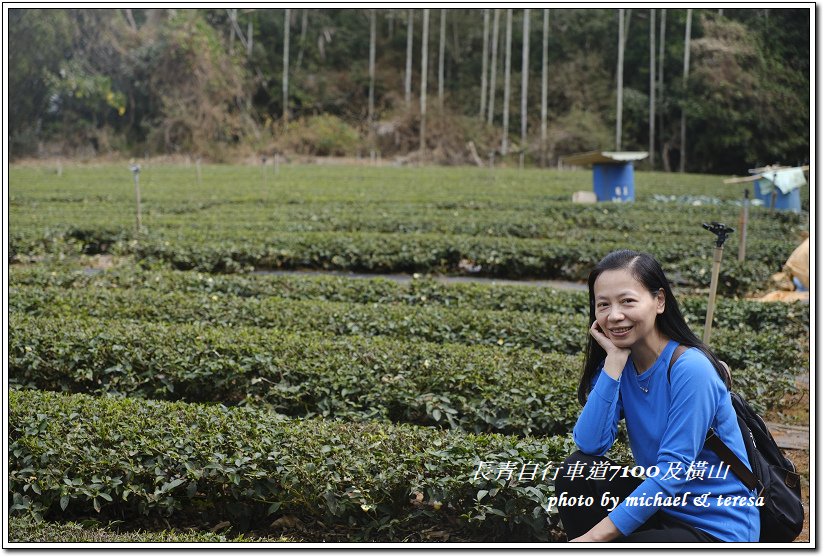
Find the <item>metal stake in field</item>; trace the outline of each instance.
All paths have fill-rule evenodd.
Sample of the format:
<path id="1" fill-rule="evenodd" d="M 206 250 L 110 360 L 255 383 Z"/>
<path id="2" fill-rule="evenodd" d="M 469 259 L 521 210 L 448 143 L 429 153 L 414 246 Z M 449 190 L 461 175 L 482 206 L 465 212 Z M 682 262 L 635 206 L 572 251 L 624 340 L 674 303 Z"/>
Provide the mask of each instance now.
<path id="1" fill-rule="evenodd" d="M 197 185 L 200 186 L 201 184 L 201 177 L 202 179 L 201 170 L 201 158 L 199 155 L 196 159 L 196 167 L 197 181 Z"/>
<path id="2" fill-rule="evenodd" d="M 139 183 L 140 164 L 133 164 L 129 166 L 133 174 L 135 188 L 136 200 L 136 216 L 137 234 L 139 235 L 142 229 L 141 206 L 141 199 Z"/>
<path id="3" fill-rule="evenodd" d="M 738 261 L 742 263 L 745 259 L 747 235 L 747 231 L 749 207 L 749 189 L 745 187 L 744 194 L 744 199 L 739 223 L 740 231 L 740 240 L 738 254 Z"/>
<path id="4" fill-rule="evenodd" d="M 267 180 L 266 167 L 267 158 L 265 155 L 261 156 L 261 174 L 263 182 L 264 191 L 266 191 L 267 184 Z"/>
<path id="5" fill-rule="evenodd" d="M 713 263 L 710 288 L 706 317 L 702 340 L 705 345 L 709 343 L 713 315 L 721 260 L 723 251 L 723 245 L 727 237 L 734 229 L 718 222 L 703 223 L 703 227 L 717 236 L 716 241 L 716 247 L 714 251 Z"/>

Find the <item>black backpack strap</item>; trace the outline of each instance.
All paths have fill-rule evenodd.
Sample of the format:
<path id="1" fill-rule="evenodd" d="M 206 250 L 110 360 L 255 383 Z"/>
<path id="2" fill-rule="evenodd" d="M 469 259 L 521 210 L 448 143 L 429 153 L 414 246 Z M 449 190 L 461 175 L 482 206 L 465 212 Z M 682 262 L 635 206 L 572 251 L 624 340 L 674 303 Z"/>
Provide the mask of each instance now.
<path id="1" fill-rule="evenodd" d="M 667 373 L 667 377 L 668 383 L 670 382 L 671 370 L 675 362 L 688 348 L 687 346 L 679 344 L 674 351 L 671 358 L 668 369 Z"/>
<path id="2" fill-rule="evenodd" d="M 721 458 L 722 462 L 726 462 L 732 470 L 742 481 L 748 489 L 752 490 L 757 488 L 759 497 L 764 488 L 761 482 L 744 464 L 720 438 L 715 432 L 713 428 L 710 428 L 704 444 L 717 454 Z"/>
<path id="3" fill-rule="evenodd" d="M 705 445 L 718 455 L 742 481 L 748 489 L 752 490 L 757 488 L 759 497 L 764 488 L 761 482 L 719 437 L 713 428 L 710 428 L 705 439 Z M 689 347 L 680 344 L 674 351 L 669 364 L 667 375 L 668 382 L 670 382 L 671 370 L 675 362 Z M 729 375 L 729 370 L 727 367 L 727 372 Z"/>

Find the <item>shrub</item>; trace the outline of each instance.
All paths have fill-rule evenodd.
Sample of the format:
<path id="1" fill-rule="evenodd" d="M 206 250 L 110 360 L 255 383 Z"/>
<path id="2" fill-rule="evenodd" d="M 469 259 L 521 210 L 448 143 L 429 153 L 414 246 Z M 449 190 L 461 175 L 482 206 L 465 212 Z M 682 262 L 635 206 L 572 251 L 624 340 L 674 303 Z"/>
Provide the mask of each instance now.
<path id="1" fill-rule="evenodd" d="M 328 114 L 324 114 L 290 122 L 284 135 L 278 142 L 287 149 L 301 154 L 321 156 L 351 156 L 355 154 L 360 144 L 360 137 L 358 131 L 336 116 Z"/>

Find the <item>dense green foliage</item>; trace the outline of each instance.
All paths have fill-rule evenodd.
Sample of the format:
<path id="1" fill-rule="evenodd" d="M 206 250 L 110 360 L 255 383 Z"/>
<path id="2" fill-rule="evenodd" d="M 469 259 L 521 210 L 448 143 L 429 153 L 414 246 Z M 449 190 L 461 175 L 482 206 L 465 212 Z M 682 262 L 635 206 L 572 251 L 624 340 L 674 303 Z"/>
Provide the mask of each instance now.
<path id="1" fill-rule="evenodd" d="M 246 155 L 284 151 L 318 155 L 367 153 L 377 147 L 386 156 L 407 154 L 419 148 L 422 9 L 376 8 L 377 27 L 374 95 L 377 127 L 368 123 L 369 10 L 300 8 L 290 10 L 289 97 L 284 107 L 282 85 L 285 11 L 281 9 L 236 9 L 237 24 L 232 24 L 232 9 L 42 9 L 14 8 L 9 11 L 9 128 L 13 155 L 33 154 L 44 141 L 52 153 L 189 153 L 226 161 L 234 150 Z M 736 173 L 766 162 L 796 164 L 810 159 L 810 11 L 806 8 L 694 9 L 689 81 L 682 86 L 686 9 L 656 10 L 655 40 L 660 41 L 660 26 L 664 21 L 663 88 L 657 94 L 657 168 L 678 168 L 681 112 L 687 116 L 688 170 Z M 559 156 L 582 150 L 614 148 L 616 113 L 617 9 L 550 9 L 548 64 L 548 134 L 545 154 L 540 152 L 542 9 L 529 10 L 530 17 L 527 162 L 538 162 L 544 154 L 553 165 Z M 473 140 L 482 159 L 501 145 L 505 9 L 501 11 L 494 125 L 479 121 L 484 10 L 476 8 L 447 9 L 442 110 L 434 93 L 437 89 L 440 9 L 430 10 L 429 68 L 431 157 L 442 162 L 472 162 L 465 144 Z M 649 54 L 650 9 L 627 9 L 628 32 L 623 75 L 623 149 L 648 150 Z M 515 9 L 513 20 L 509 135 L 519 137 L 524 9 Z M 404 103 L 407 22 L 410 13 L 413 21 L 412 103 Z M 281 120 L 285 111 L 292 123 Z"/>
<path id="2" fill-rule="evenodd" d="M 637 203 L 584 205 L 568 202 L 571 192 L 589 187 L 589 173 L 554 171 L 493 171 L 457 169 L 317 168 L 283 168 L 278 175 L 249 166 L 206 167 L 202 185 L 196 185 L 194 168 L 152 166 L 141 172 L 144 232 L 139 237 L 134 230 L 133 199 L 128 174 L 115 166 L 67 170 L 65 178 L 46 174 L 42 168 L 13 168 L 10 200 L 13 212 L 9 254 L 12 261 L 40 254 L 113 253 L 132 254 L 146 262 L 169 263 L 176 268 L 218 272 L 305 268 L 376 272 L 442 272 L 497 277 L 584 280 L 590 268 L 608 252 L 621 247 L 640 247 L 658 257 L 676 286 L 707 288 L 714 238 L 700 227 L 703 221 L 738 222 L 740 208 L 733 202 L 739 191 L 728 188 L 714 205 L 656 201 L 653 195 L 670 193 L 719 194 L 716 181 L 697 176 L 674 179 L 660 173 L 639 174 Z M 807 226 L 803 215 L 752 208 L 748 232 L 747 260 L 741 264 L 728 255 L 722 268 L 719 291 L 726 295 L 743 295 L 762 288 L 772 273 L 779 271 L 797 243 L 796 235 Z M 727 241 L 728 251 L 737 250 L 737 234 Z"/>
<path id="3" fill-rule="evenodd" d="M 147 165 L 142 169 L 143 231 L 135 232 L 133 187 L 128 169 L 111 165 L 67 166 L 59 174 L 44 166 L 13 165 L 10 174 L 10 243 L 8 287 L 9 477 L 10 539 L 22 541 L 287 541 L 518 541 L 563 539 L 555 508 L 546 509 L 554 481 L 473 475 L 480 463 L 557 463 L 574 449 L 569 433 L 580 410 L 576 394 L 587 327 L 588 297 L 580 281 L 569 290 L 502 282 L 446 283 L 430 272 L 582 280 L 591 265 L 616 246 L 648 250 L 663 260 L 688 323 L 698 332 L 703 323 L 713 238 L 699 226 L 710 219 L 736 223 L 738 190 L 718 190 L 719 178 L 638 172 L 637 203 L 584 206 L 568 202 L 571 192 L 589 188 L 589 173 L 563 171 L 307 167 L 283 164 L 277 174 L 272 167 L 204 165 L 197 179 L 193 168 Z M 785 411 L 797 391 L 793 380 L 808 364 L 810 305 L 761 303 L 739 297 L 768 289 L 767 277 L 785 260 L 808 225 L 805 216 L 753 208 L 747 263 L 726 255 L 711 345 L 733 369 L 734 386 L 759 410 Z M 270 272 L 276 267 L 381 271 L 421 271 L 425 274 L 388 278 Z M 629 463 L 623 428 L 609 456 Z M 109 527 L 81 531 L 78 524 Z"/>
<path id="4" fill-rule="evenodd" d="M 31 391 L 9 392 L 9 456 L 12 511 L 28 511 L 38 517 L 81 516 L 94 512 L 100 520 L 131 520 L 146 516 L 167 516 L 206 523 L 227 518 L 244 529 L 265 527 L 275 516 L 290 516 L 312 525 L 321 538 L 344 526 L 357 539 L 401 540 L 425 527 L 472 529 L 479 540 L 547 539 L 549 521 L 553 518 L 545 508 L 548 495 L 553 493 L 552 481 L 519 481 L 517 472 L 512 478 L 475 476 L 481 462 L 525 464 L 558 462 L 570 449 L 570 441 L 559 438 L 539 439 L 467 434 L 423 428 L 312 420 L 289 420 L 272 413 L 253 409 L 60 394 Z"/>
<path id="5" fill-rule="evenodd" d="M 158 269 L 144 270 L 127 267 L 117 267 L 104 271 L 83 270 L 71 265 L 12 267 L 10 283 L 15 298 L 11 305 L 21 303 L 16 288 L 23 287 L 74 289 L 84 290 L 95 289 L 123 292 L 136 288 L 168 293 L 177 292 L 193 296 L 214 295 L 259 299 L 264 302 L 271 297 L 287 300 L 324 301 L 363 304 L 402 304 L 416 307 L 453 308 L 460 310 L 544 313 L 584 316 L 588 314 L 587 292 L 538 287 L 521 284 L 481 284 L 465 283 L 445 284 L 432 278 L 417 277 L 403 283 L 380 277 L 356 280 L 343 276 L 328 275 L 226 274 L 219 275 Z M 809 333 L 809 305 L 801 303 L 783 304 L 767 304 L 751 300 L 718 298 L 714 317 L 715 326 L 727 329 L 744 328 L 796 337 Z M 702 324 L 706 313 L 706 296 L 679 296 L 679 306 L 688 323 Z"/>
<path id="6" fill-rule="evenodd" d="M 187 531 L 179 530 L 133 530 L 121 531 L 122 523 L 113 523 L 109 525 L 101 525 L 98 521 L 88 520 L 81 522 L 38 522 L 27 516 L 14 516 L 9 518 L 9 543 L 132 543 L 187 543 L 210 544 L 241 543 L 278 543 L 299 542 L 303 540 L 285 536 L 261 538 L 238 534 L 191 530 Z"/>

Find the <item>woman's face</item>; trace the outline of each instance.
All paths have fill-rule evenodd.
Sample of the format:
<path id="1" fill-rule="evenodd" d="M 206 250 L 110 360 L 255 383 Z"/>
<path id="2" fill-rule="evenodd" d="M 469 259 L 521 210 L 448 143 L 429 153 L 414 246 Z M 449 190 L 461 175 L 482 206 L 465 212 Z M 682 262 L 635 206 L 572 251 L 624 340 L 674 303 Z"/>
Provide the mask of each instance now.
<path id="1" fill-rule="evenodd" d="M 626 269 L 603 271 L 594 282 L 595 314 L 597 323 L 609 339 L 619 348 L 631 348 L 654 332 L 656 317 L 664 311 L 664 293 L 661 289 L 654 295 L 641 283 L 634 278 Z"/>

